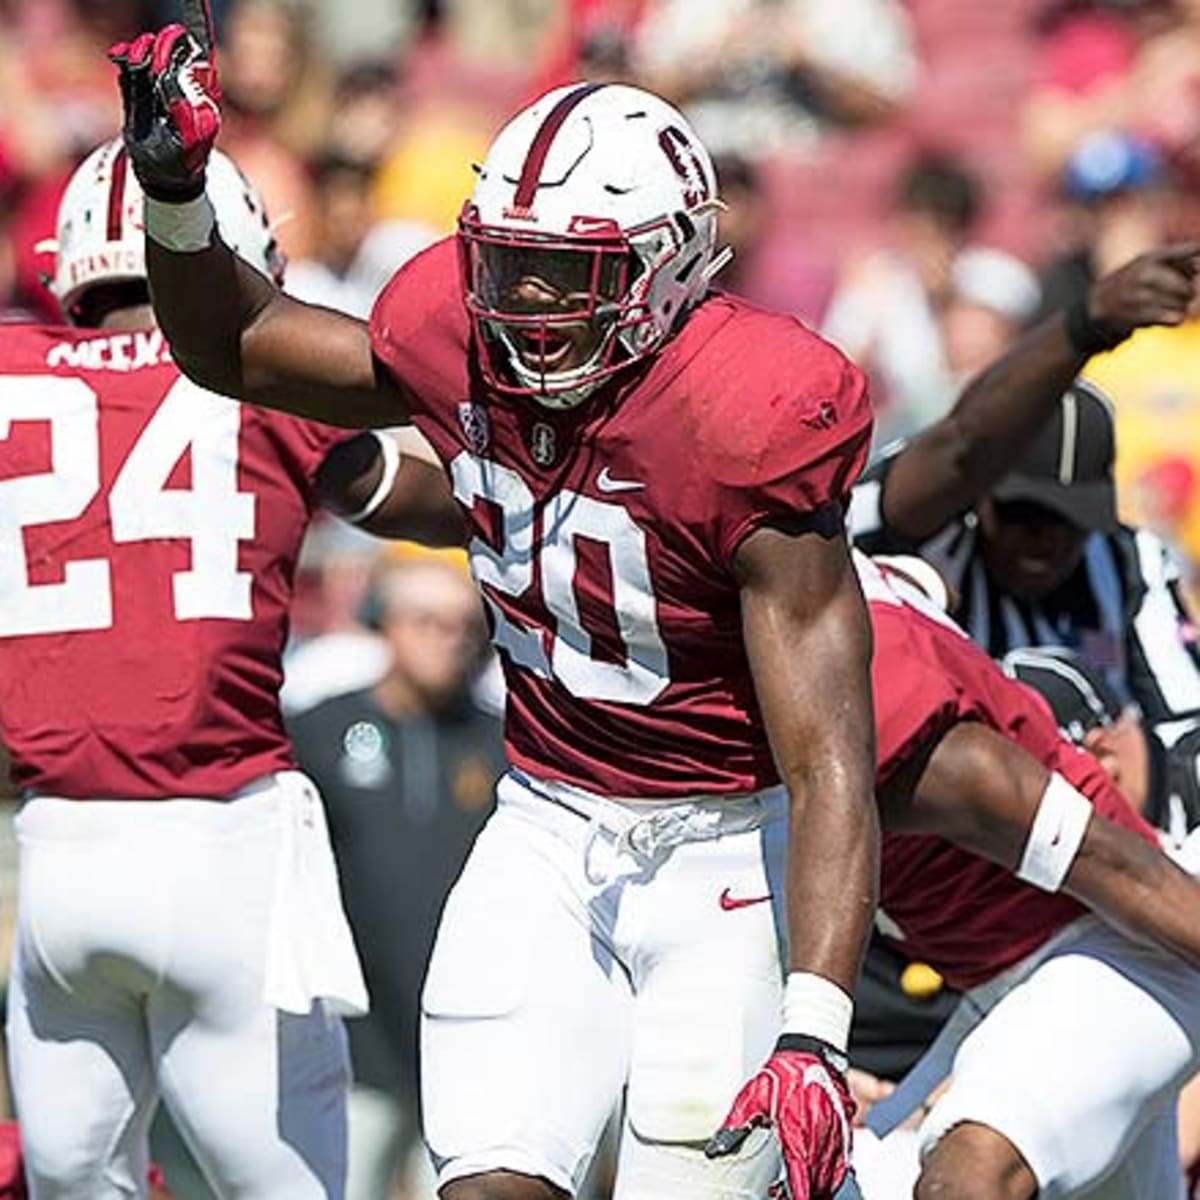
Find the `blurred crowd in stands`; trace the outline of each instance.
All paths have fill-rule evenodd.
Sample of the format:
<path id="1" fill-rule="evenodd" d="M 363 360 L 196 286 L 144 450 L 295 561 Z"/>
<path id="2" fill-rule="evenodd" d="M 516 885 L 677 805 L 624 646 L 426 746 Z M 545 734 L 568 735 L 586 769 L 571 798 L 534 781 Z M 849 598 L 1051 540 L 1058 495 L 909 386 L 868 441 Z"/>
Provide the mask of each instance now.
<path id="1" fill-rule="evenodd" d="M 476 161 L 504 116 L 536 94 L 572 78 L 627 79 L 649 86 L 684 106 L 718 159 L 729 212 L 725 232 L 737 253 L 723 285 L 819 326 L 872 371 L 881 445 L 944 412 L 963 380 L 994 357 L 1031 319 L 1078 296 L 1092 278 L 1151 245 L 1200 233 L 1200 0 L 1013 0 L 994 6 L 947 0 L 510 0 L 214 0 L 226 100 L 223 144 L 267 197 L 295 293 L 362 315 L 397 264 L 452 227 Z M 115 130 L 119 105 L 104 51 L 111 40 L 176 17 L 175 0 L 0 0 L 0 307 L 9 318 L 54 312 L 38 278 L 60 188 L 81 153 Z M 1139 337 L 1095 371 L 1118 405 L 1121 492 L 1126 514 L 1166 534 L 1193 563 L 1200 559 L 1200 482 L 1193 457 L 1200 325 Z M 305 609 L 317 625 L 342 617 Z"/>
<path id="2" fill-rule="evenodd" d="M 488 139 L 519 104 L 573 78 L 633 80 L 684 107 L 717 159 L 734 257 L 721 285 L 818 326 L 870 371 L 881 444 L 920 428 L 947 410 L 964 381 L 1002 353 L 1031 321 L 1080 297 L 1093 279 L 1155 244 L 1200 237 L 1200 0 L 651 0 L 214 0 L 225 103 L 221 145 L 262 190 L 288 264 L 287 287 L 297 295 L 363 316 L 397 265 L 452 228 Z M 413 797 L 429 793 L 412 764 L 450 756 L 440 779 L 459 817 L 440 833 L 458 856 L 483 815 L 500 752 L 459 754 L 460 693 L 476 655 L 477 616 L 463 614 L 461 629 L 442 630 L 429 606 L 466 567 L 454 556 L 413 567 L 410 549 L 383 546 L 332 522 L 316 529 L 301 567 L 286 702 L 302 735 L 300 749 L 326 793 L 394 785 Z M 83 154 L 118 129 L 119 102 L 106 46 L 178 16 L 174 0 L 0 0 L 0 312 L 3 320 L 54 319 L 56 306 L 40 282 L 62 185 Z M 1195 574 L 1200 566 L 1200 321 L 1142 332 L 1087 370 L 1116 403 L 1121 515 L 1165 535 Z M 395 1146 L 412 1144 L 411 1113 L 400 1104 L 357 1125 L 384 1169 Z M 453 679 L 436 687 L 411 680 L 441 668 L 417 661 L 414 634 L 437 639 Z M 485 711 L 496 697 L 485 674 L 475 685 Z M 360 697 L 344 710 L 320 705 L 347 691 Z M 381 961 L 370 968 L 384 979 L 409 967 Z M 410 1045 L 389 1050 L 407 1079 Z M 434 815 L 410 807 L 404 818 L 420 826 Z"/>

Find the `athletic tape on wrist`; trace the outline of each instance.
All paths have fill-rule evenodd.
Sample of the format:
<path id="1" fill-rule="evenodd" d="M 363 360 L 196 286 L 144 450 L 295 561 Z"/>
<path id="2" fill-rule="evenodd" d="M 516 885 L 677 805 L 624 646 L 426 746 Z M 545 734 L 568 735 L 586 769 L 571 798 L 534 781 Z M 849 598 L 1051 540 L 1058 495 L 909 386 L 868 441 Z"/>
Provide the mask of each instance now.
<path id="1" fill-rule="evenodd" d="M 177 203 L 164 202 L 146 195 L 144 214 L 146 234 L 161 246 L 174 252 L 191 253 L 202 251 L 210 247 L 215 226 L 215 213 L 206 193 L 192 199 Z"/>
<path id="2" fill-rule="evenodd" d="M 800 1034 L 820 1039 L 844 1054 L 847 1050 L 853 1013 L 852 998 L 840 987 L 824 977 L 809 972 L 790 972 L 785 983 L 783 1030 L 784 1034 Z"/>
<path id="3" fill-rule="evenodd" d="M 395 440 L 392 436 L 374 431 L 382 455 L 383 463 L 380 479 L 367 502 L 357 511 L 343 518 L 350 523 L 357 524 L 368 519 L 380 508 L 391 492 L 401 464 L 402 456 Z"/>
<path id="4" fill-rule="evenodd" d="M 1051 777 L 1041 798 L 1017 872 L 1018 878 L 1047 892 L 1057 892 L 1061 887 L 1077 855 L 1092 814 L 1092 803 L 1056 772 Z"/>

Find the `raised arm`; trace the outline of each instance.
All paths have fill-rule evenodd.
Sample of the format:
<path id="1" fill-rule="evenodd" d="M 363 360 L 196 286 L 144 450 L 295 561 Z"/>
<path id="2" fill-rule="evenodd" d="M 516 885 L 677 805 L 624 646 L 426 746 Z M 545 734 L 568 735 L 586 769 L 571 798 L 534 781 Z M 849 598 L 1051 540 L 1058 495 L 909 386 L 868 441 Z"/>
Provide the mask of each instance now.
<path id="1" fill-rule="evenodd" d="M 955 515 L 974 504 L 1017 464 L 1062 395 L 1092 354 L 1116 346 L 1138 328 L 1151 325 L 1176 325 L 1184 320 L 1194 296 L 1194 278 L 1200 244 L 1190 242 L 1150 251 L 1094 283 L 1085 300 L 1067 311 L 1050 316 L 1022 336 L 1010 350 L 968 385 L 949 413 L 912 439 L 892 460 L 881 499 L 883 523 L 899 537 L 915 542 L 933 535 Z"/>
<path id="2" fill-rule="evenodd" d="M 749 536 L 738 552 L 744 637 L 764 721 L 790 803 L 787 903 L 789 970 L 818 974 L 852 995 L 874 913 L 877 876 L 878 834 L 874 801 L 874 732 L 870 685 L 871 634 L 868 615 L 834 514 L 830 509 L 820 522 L 798 533 L 765 528 Z"/>
<path id="3" fill-rule="evenodd" d="M 775 1124 L 780 1138 L 793 1194 L 825 1200 L 837 1189 L 847 1170 L 850 1136 L 845 1054 L 851 1016 L 851 1000 L 875 909 L 879 844 L 874 794 L 874 731 L 870 685 L 871 628 L 843 535 L 841 513 L 831 507 L 793 530 L 762 528 L 745 539 L 736 556 L 745 644 L 766 729 L 789 800 L 786 894 L 788 966 L 782 1035 L 767 1065 L 741 1092 L 724 1125 L 707 1147 L 710 1155 L 734 1152 L 755 1124 Z"/>
<path id="4" fill-rule="evenodd" d="M 1200 968 L 1200 883 L 1180 869 L 1160 850 L 1098 812 L 1088 813 L 1080 801 L 1061 789 L 1070 787 L 1025 751 L 992 730 L 975 723 L 962 723 L 949 730 L 925 761 L 907 796 L 898 788 L 884 798 L 883 821 L 890 831 L 935 834 L 1046 886 L 1055 872 L 1061 873 L 1060 888 L 1130 936 L 1152 941 Z M 1056 858 L 1060 850 L 1073 846 L 1072 829 L 1082 834 L 1074 854 Z"/>
<path id="5" fill-rule="evenodd" d="M 201 386 L 241 399 L 347 427 L 398 425 L 408 419 L 400 394 L 376 368 L 366 324 L 332 311 L 292 301 L 221 242 L 204 190 L 207 161 L 221 123 L 211 21 L 206 0 L 184 0 L 185 25 L 176 24 L 113 47 L 109 54 L 118 67 L 125 114 L 124 137 L 129 159 L 146 195 L 147 266 L 156 314 L 180 367 Z"/>

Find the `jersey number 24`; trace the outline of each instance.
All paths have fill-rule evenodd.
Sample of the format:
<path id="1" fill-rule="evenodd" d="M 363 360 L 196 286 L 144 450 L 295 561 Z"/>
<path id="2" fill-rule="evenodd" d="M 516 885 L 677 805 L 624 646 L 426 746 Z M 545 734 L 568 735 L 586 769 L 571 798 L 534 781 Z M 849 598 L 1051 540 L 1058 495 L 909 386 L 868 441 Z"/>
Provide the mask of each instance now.
<path id="1" fill-rule="evenodd" d="M 191 544 L 191 568 L 174 573 L 172 584 L 174 615 L 179 620 L 210 618 L 251 619 L 251 574 L 238 569 L 238 542 L 255 536 L 255 498 L 237 488 L 240 413 L 237 402 L 209 395 L 182 378 L 173 385 L 121 465 L 107 498 L 110 533 L 115 543 L 182 538 Z M 59 582 L 31 583 L 25 541 L 26 528 L 80 519 L 101 489 L 99 411 L 96 393 L 83 380 L 53 376 L 7 376 L 0 404 L 0 440 L 7 440 L 16 421 L 49 422 L 51 469 L 47 472 L 0 480 L 0 637 L 107 629 L 114 623 L 111 563 L 104 557 L 80 557 L 64 562 Z M 188 489 L 166 487 L 173 470 L 190 448 L 192 482 Z"/>

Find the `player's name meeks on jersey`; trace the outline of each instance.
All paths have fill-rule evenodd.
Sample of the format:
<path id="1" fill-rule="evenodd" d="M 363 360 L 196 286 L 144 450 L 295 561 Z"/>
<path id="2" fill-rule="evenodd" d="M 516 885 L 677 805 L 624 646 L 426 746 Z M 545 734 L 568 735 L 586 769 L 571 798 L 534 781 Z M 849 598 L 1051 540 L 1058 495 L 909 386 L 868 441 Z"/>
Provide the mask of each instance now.
<path id="1" fill-rule="evenodd" d="M 112 334 L 81 341 L 61 342 L 51 347 L 46 356 L 47 366 L 125 372 L 172 362 L 169 348 L 161 332 L 155 329 Z"/>

